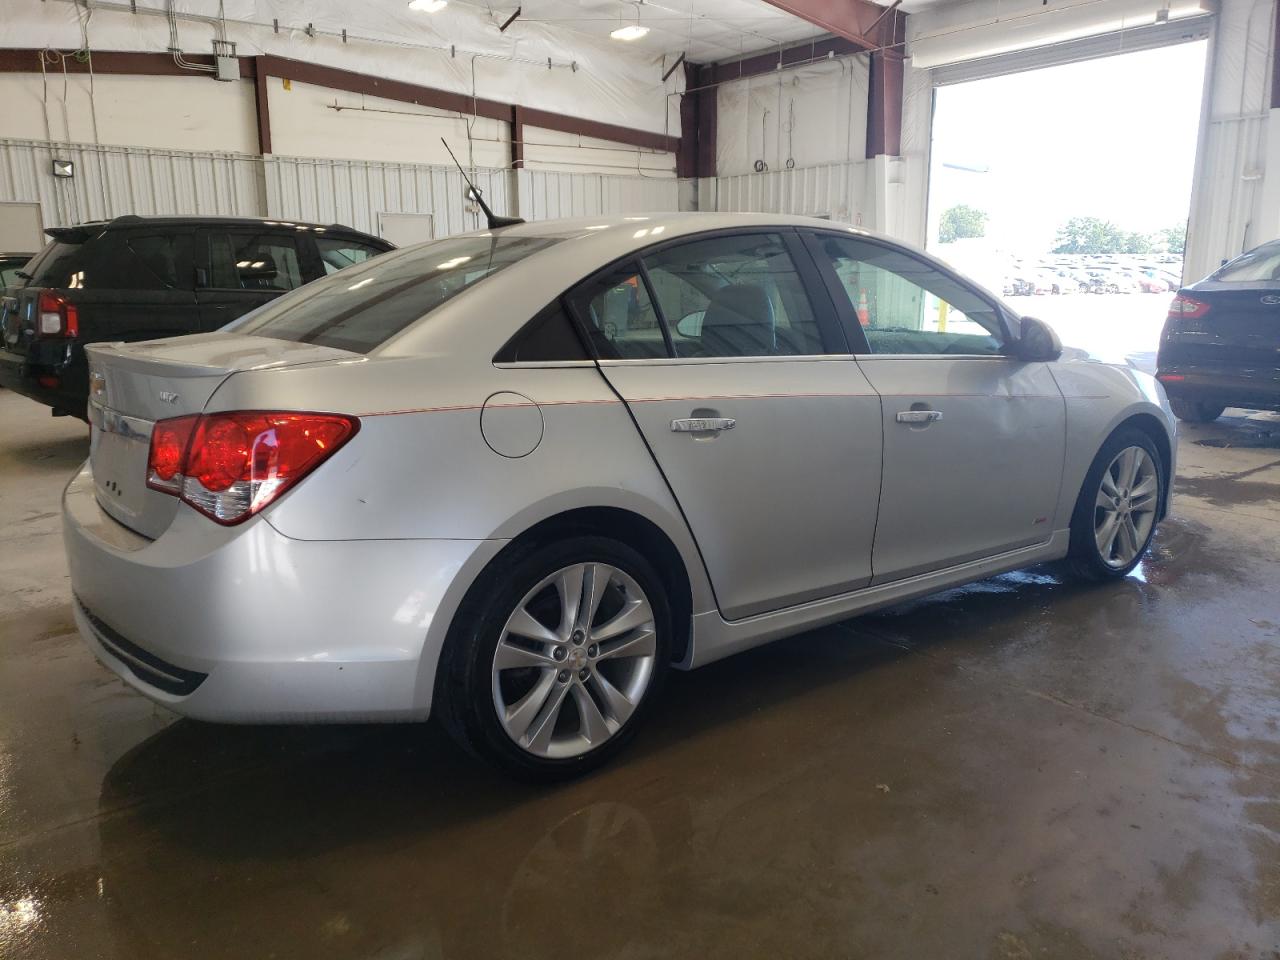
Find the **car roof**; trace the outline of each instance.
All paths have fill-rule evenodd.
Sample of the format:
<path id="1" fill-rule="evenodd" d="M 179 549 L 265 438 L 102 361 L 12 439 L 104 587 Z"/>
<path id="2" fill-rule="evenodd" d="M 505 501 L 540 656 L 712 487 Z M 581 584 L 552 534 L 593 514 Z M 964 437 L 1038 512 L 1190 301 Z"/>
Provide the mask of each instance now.
<path id="1" fill-rule="evenodd" d="M 631 232 L 639 248 L 664 237 L 724 229 L 777 226 L 804 226 L 821 229 L 844 231 L 870 236 L 876 235 L 863 229 L 815 217 L 754 213 L 678 212 L 608 214 L 607 215 L 534 221 L 501 228 L 502 236 L 543 237 L 563 239 L 585 236 Z"/>
<path id="2" fill-rule="evenodd" d="M 200 215 L 179 216 L 175 215 L 149 216 L 125 215 L 108 220 L 95 220 L 77 224 L 71 228 L 50 228 L 55 229 L 95 228 L 103 230 L 138 226 L 197 226 L 202 225 L 270 227 L 274 226 L 322 232 L 345 233 L 362 236 L 372 236 L 345 224 L 334 223 L 326 225 L 297 220 L 232 216 Z"/>

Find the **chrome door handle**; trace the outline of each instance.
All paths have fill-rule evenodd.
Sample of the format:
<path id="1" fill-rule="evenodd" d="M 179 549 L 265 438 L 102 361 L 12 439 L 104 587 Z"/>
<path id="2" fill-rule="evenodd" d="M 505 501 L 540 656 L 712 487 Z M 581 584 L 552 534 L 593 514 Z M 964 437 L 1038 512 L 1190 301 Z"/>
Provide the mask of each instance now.
<path id="1" fill-rule="evenodd" d="M 688 433 L 716 433 L 734 428 L 736 424 L 736 419 L 721 417 L 706 417 L 698 418 L 672 419 L 670 427 L 673 432 Z"/>
<path id="2" fill-rule="evenodd" d="M 896 418 L 897 422 L 910 424 L 921 423 L 930 423 L 938 421 L 942 419 L 942 412 L 937 410 L 910 410 L 906 411 L 901 411 L 896 414 Z"/>

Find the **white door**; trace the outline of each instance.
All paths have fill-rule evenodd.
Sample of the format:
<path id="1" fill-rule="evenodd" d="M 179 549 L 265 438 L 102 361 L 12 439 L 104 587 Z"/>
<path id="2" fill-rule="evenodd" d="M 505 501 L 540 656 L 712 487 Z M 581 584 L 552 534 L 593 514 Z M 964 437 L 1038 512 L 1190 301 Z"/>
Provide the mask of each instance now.
<path id="1" fill-rule="evenodd" d="M 860 238 L 819 234 L 812 247 L 863 333 L 867 346 L 857 363 L 882 398 L 884 463 L 879 515 L 872 556 L 873 584 L 890 581 L 1049 540 L 1053 531 L 1065 449 L 1065 401 L 1047 364 L 1023 362 L 1000 352 L 1008 335 L 998 310 L 986 297 L 931 263 L 899 249 Z"/>
<path id="2" fill-rule="evenodd" d="M 604 375 L 626 403 L 686 517 L 707 568 L 723 617 L 735 619 L 854 590 L 869 584 L 881 466 L 881 401 L 851 356 L 818 273 L 793 231 L 722 233 L 662 246 L 587 282 L 568 298 L 591 337 Z"/>

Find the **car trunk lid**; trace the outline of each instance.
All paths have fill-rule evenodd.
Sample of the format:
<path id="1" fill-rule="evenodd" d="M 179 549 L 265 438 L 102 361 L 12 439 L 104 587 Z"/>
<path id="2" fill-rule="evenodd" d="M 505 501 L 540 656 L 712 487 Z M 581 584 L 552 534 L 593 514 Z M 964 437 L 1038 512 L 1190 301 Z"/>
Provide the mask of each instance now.
<path id="1" fill-rule="evenodd" d="M 1273 369 L 1280 365 L 1280 289 L 1274 284 L 1246 284 L 1207 281 L 1182 291 L 1180 295 L 1207 305 L 1208 309 L 1197 316 L 1171 315 L 1166 325 L 1161 353 L 1162 364 L 1206 366 L 1217 369 Z"/>
<path id="2" fill-rule="evenodd" d="M 93 426 L 90 456 L 97 497 L 105 512 L 136 532 L 154 539 L 166 530 L 178 507 L 178 499 L 145 486 L 152 428 L 157 421 L 202 412 L 220 385 L 236 372 L 286 367 L 356 358 L 352 353 L 328 347 L 240 334 L 212 333 L 134 344 L 90 344 L 86 349 L 89 361 L 90 420 Z"/>

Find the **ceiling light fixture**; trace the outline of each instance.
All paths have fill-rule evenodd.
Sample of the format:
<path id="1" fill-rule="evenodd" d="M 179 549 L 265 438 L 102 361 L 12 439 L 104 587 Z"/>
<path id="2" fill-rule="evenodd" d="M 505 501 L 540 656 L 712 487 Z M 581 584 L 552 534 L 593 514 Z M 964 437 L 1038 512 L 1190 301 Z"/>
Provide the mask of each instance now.
<path id="1" fill-rule="evenodd" d="M 409 0 L 408 5 L 409 9 L 419 12 L 436 13 L 446 8 L 448 4 L 448 0 Z"/>
<path id="2" fill-rule="evenodd" d="M 645 36 L 649 32 L 649 28 L 636 24 L 630 24 L 611 31 L 610 37 L 617 40 L 630 42 L 637 40 Z"/>

